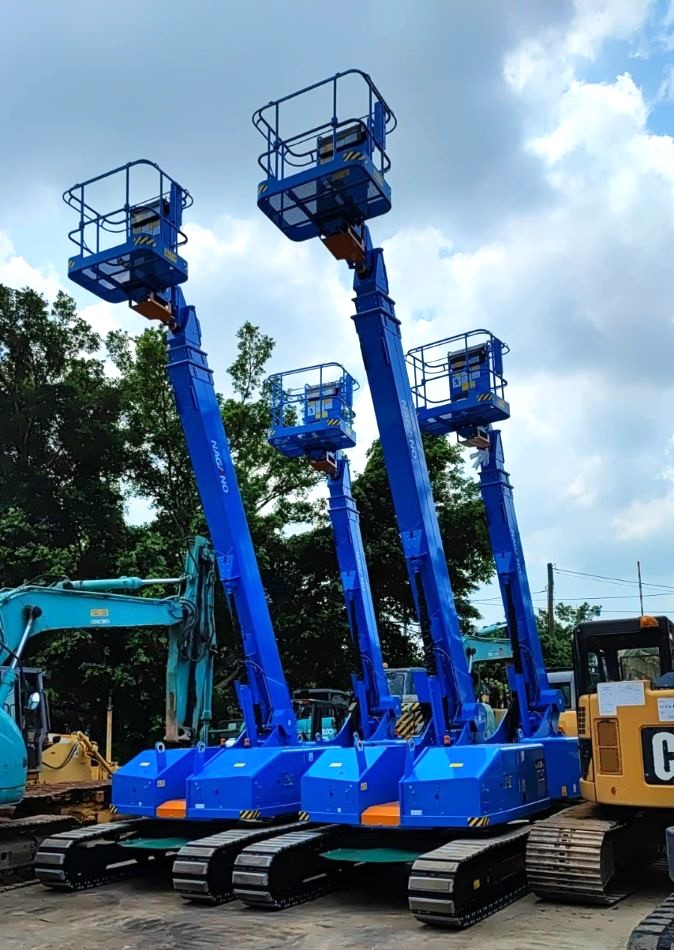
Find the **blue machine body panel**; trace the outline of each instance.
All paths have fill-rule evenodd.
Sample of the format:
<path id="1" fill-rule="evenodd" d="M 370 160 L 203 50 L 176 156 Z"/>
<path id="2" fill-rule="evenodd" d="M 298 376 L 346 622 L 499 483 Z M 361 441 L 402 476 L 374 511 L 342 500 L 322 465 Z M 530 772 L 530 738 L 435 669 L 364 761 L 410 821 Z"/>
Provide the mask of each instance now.
<path id="1" fill-rule="evenodd" d="M 337 208 L 345 224 L 357 226 L 365 220 L 385 213 L 391 209 L 391 192 L 385 177 L 390 165 L 385 149 L 386 134 L 396 126 L 395 117 L 368 75 L 358 70 L 349 70 L 270 103 L 254 113 L 253 123 L 266 140 L 267 147 L 258 160 L 265 176 L 258 186 L 258 206 L 292 241 L 300 241 L 323 236 L 330 231 Z M 310 130 L 295 131 L 291 125 L 296 97 L 308 95 L 325 104 L 330 121 L 321 122 Z M 354 91 L 360 102 L 367 103 L 364 114 L 353 114 Z"/>
<path id="2" fill-rule="evenodd" d="M 256 812 L 255 817 L 271 818 L 300 811 L 300 786 L 302 775 L 311 764 L 323 755 L 328 746 L 317 743 L 305 743 L 273 750 L 263 747 L 239 747 L 222 749 L 191 777 L 187 784 L 187 818 L 237 820 L 249 812 Z"/>
<path id="3" fill-rule="evenodd" d="M 482 744 L 427 748 L 418 756 L 409 773 L 401 780 L 401 827 L 431 828 L 436 827 L 467 828 L 478 818 L 485 819 L 483 824 L 501 824 L 548 808 L 550 804 L 543 746 L 539 744 L 524 745 L 520 743 L 500 744 Z"/>
<path id="4" fill-rule="evenodd" d="M 18 727 L 10 715 L 0 707 L 0 806 L 9 806 L 17 804 L 23 798 L 27 775 L 27 752 L 23 737 Z"/>
<path id="5" fill-rule="evenodd" d="M 121 814 L 130 814 L 154 818 L 158 806 L 164 802 L 184 798 L 187 780 L 192 773 L 219 752 L 219 747 L 209 747 L 199 751 L 194 747 L 186 749 L 150 749 L 142 752 L 123 765 L 112 777 L 112 803 Z"/>
<path id="6" fill-rule="evenodd" d="M 362 813 L 371 806 L 398 799 L 400 778 L 403 774 L 407 752 L 407 741 L 398 739 L 391 741 L 362 742 L 358 745 L 340 749 L 334 748 L 328 749 L 320 759 L 308 769 L 302 780 L 302 809 L 308 812 L 312 821 L 352 825 L 360 824 Z"/>

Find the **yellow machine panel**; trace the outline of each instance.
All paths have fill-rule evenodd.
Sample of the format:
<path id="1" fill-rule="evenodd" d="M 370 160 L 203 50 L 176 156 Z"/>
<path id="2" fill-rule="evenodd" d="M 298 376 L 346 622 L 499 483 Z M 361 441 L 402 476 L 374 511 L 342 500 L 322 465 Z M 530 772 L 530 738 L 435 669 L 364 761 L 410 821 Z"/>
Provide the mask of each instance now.
<path id="1" fill-rule="evenodd" d="M 613 805 L 674 809 L 674 801 L 674 690 L 652 689 L 648 681 L 631 682 L 634 704 L 616 706 L 610 715 L 606 715 L 606 703 L 602 705 L 600 696 L 594 694 L 582 697 L 580 701 L 582 733 L 579 729 L 579 738 L 591 740 L 592 760 L 585 778 L 581 778 L 581 794 L 586 800 Z"/>

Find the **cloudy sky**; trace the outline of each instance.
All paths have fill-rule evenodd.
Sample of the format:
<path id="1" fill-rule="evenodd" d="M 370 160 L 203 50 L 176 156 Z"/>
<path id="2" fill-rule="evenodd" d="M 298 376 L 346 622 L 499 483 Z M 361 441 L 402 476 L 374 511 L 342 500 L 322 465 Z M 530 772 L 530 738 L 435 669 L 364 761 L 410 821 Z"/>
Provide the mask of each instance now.
<path id="1" fill-rule="evenodd" d="M 636 610 L 636 559 L 642 562 L 649 611 L 674 612 L 674 0 L 366 0 L 337 6 L 313 0 L 226 2 L 219 0 L 119 0 L 113 6 L 88 0 L 3 0 L 0 11 L 0 128 L 0 281 L 52 293 L 66 285 L 67 231 L 76 223 L 59 196 L 71 184 L 139 156 L 155 160 L 190 189 L 196 201 L 188 217 L 189 300 L 197 305 L 217 383 L 223 388 L 238 325 L 248 318 L 278 339 L 274 370 L 336 358 L 364 382 L 353 324 L 349 274 L 317 244 L 291 245 L 255 208 L 259 139 L 249 116 L 261 104 L 344 68 L 356 66 L 369 71 L 398 116 L 399 126 L 389 142 L 394 210 L 371 224 L 375 240 L 383 243 L 406 348 L 476 327 L 488 327 L 511 345 L 507 368 L 512 418 L 502 427 L 535 601 L 543 605 L 546 561 L 555 562 L 558 599 L 594 598 L 615 615 Z M 107 306 L 69 286 L 97 330 L 142 328 L 127 308 Z M 366 386 L 357 405 L 361 452 L 376 432 Z M 478 596 L 487 622 L 502 615 L 493 589 Z"/>

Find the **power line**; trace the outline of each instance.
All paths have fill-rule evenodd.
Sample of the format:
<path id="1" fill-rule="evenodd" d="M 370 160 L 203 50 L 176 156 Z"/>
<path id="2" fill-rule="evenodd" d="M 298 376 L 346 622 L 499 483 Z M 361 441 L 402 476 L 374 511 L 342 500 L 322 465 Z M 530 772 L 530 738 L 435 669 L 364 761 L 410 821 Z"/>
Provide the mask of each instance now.
<path id="1" fill-rule="evenodd" d="M 561 574 L 583 577 L 593 580 L 606 582 L 623 585 L 638 586 L 638 580 L 621 578 L 571 570 L 559 568 L 555 566 L 554 571 Z M 644 582 L 642 586 L 662 589 L 674 591 L 674 586 L 661 584 L 649 583 Z"/>

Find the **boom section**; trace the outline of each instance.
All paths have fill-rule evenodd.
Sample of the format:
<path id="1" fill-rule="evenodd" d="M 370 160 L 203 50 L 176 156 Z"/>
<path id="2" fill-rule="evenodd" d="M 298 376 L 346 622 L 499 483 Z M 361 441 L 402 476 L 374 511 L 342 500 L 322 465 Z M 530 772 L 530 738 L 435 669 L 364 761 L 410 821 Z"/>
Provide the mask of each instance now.
<path id="1" fill-rule="evenodd" d="M 329 493 L 329 513 L 351 638 L 358 655 L 361 677 L 353 676 L 353 686 L 360 714 L 359 729 L 364 739 L 392 737 L 395 720 L 400 713 L 400 701 L 390 693 L 381 647 L 357 506 L 353 496 L 349 463 L 343 449 L 355 446 L 353 395 L 359 385 L 340 364 L 330 363 L 274 374 L 267 382 L 272 423 L 269 435 L 269 442 L 289 457 L 306 457 L 314 468 L 325 475 Z"/>
<path id="2" fill-rule="evenodd" d="M 513 490 L 505 464 L 501 432 L 492 425 L 509 417 L 511 408 L 503 396 L 507 382 L 503 375 L 503 358 L 509 348 L 488 331 L 479 329 L 412 349 L 408 355 L 418 416 L 422 430 L 439 435 L 456 432 L 460 443 L 475 448 L 475 467 L 479 469 L 479 482 L 512 652 L 511 683 L 519 699 L 520 727 L 527 736 L 534 735 L 546 713 L 551 712 L 555 718 L 563 709 L 563 699 L 560 692 L 550 686 L 545 666 L 514 503 Z"/>
<path id="3" fill-rule="evenodd" d="M 186 238 L 181 229 L 183 210 L 192 203 L 190 193 L 153 163 L 141 159 L 77 185 L 65 193 L 64 200 L 79 213 L 79 225 L 70 235 L 78 251 L 69 261 L 69 277 L 111 303 L 125 300 L 141 315 L 164 324 L 168 333 L 168 372 L 213 545 L 220 576 L 234 624 L 242 638 L 247 684 L 236 684 L 245 722 L 247 744 L 294 742 L 297 738 L 296 721 L 274 634 L 270 614 L 207 358 L 201 346 L 201 331 L 194 306 L 188 306 L 179 285 L 187 280 L 187 263 L 180 254 Z M 115 191 L 120 195 L 118 208 L 101 212 L 95 209 Z"/>
<path id="4" fill-rule="evenodd" d="M 462 645 L 459 622 L 449 577 L 419 429 L 414 410 L 397 317 L 389 291 L 382 249 L 373 248 L 366 221 L 390 210 L 390 188 L 385 177 L 391 165 L 386 152 L 386 137 L 396 126 L 395 116 L 368 74 L 351 70 L 272 102 L 255 113 L 252 121 L 265 138 L 266 148 L 259 161 L 266 178 L 258 185 L 258 206 L 288 238 L 298 241 L 319 237 L 331 253 L 354 269 L 355 321 L 374 408 L 416 610 L 424 639 L 430 694 L 435 742 L 479 739 L 485 730 Z M 302 115 L 316 114 L 316 101 L 321 119 L 297 132 L 294 126 L 302 97 Z"/>

